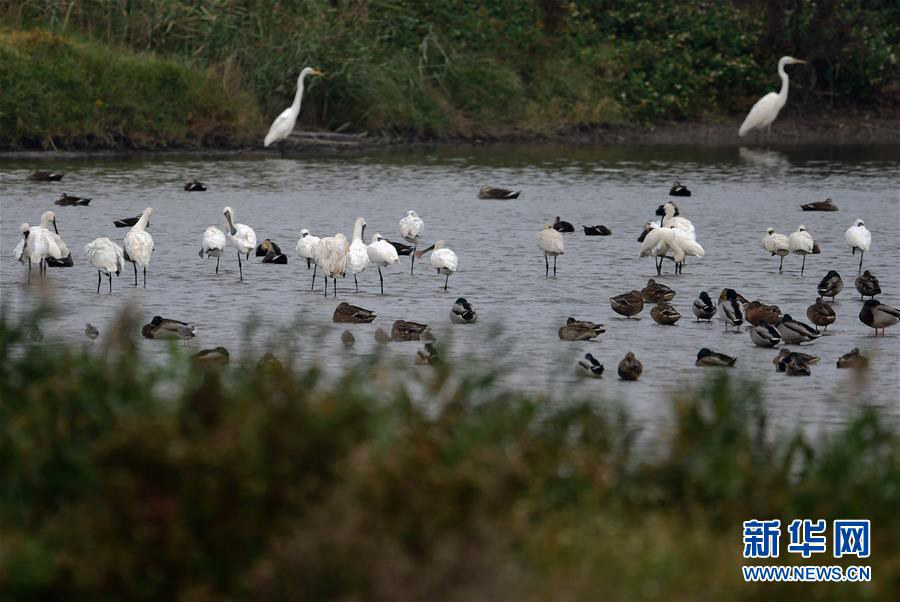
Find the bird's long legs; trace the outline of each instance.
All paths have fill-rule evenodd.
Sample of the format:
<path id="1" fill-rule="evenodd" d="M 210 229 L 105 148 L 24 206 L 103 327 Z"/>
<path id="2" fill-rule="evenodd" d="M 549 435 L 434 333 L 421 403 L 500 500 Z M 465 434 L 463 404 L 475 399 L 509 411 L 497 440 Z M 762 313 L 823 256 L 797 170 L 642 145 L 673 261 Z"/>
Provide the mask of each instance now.
<path id="1" fill-rule="evenodd" d="M 445 278 L 445 282 L 444 291 L 447 291 L 447 287 L 449 278 L 449 273 Z"/>
<path id="2" fill-rule="evenodd" d="M 412 277 L 413 273 L 414 265 L 417 247 L 417 246 L 418 245 L 414 246 L 412 254 L 410 255 L 411 259 L 411 265 L 410 274 Z"/>
<path id="3" fill-rule="evenodd" d="M 28 263 L 28 271 L 27 284 L 30 284 L 31 268 L 31 260 L 29 256 Z"/>
<path id="4" fill-rule="evenodd" d="M 108 273 L 109 291 L 110 295 L 111 293 L 111 288 L 112 290 L 111 281 L 112 283 L 111 277 L 111 273 Z M 99 282 L 98 284 L 98 293 L 99 291 Z"/>
<path id="5" fill-rule="evenodd" d="M 314 290 L 314 286 L 316 277 L 317 268 L 317 264 L 314 264 L 313 270 L 314 268 L 314 270 L 312 278 L 311 291 Z"/>
<path id="6" fill-rule="evenodd" d="M 860 259 L 858 273 L 859 275 L 861 272 L 861 271 L 863 260 L 864 251 L 860 251 Z"/>
<path id="7" fill-rule="evenodd" d="M 803 257 L 803 259 L 801 267 L 801 277 L 803 276 L 805 265 L 805 260 L 806 254 L 804 254 Z"/>
<path id="8" fill-rule="evenodd" d="M 549 276 L 549 262 L 548 257 L 549 256 L 545 255 L 545 278 Z"/>
<path id="9" fill-rule="evenodd" d="M 137 272 L 136 268 L 136 264 L 133 260 L 132 263 L 134 271 L 134 285 L 135 287 L 138 285 Z"/>
<path id="10" fill-rule="evenodd" d="M 143 269 L 143 288 L 146 288 L 146 266 L 144 266 Z"/>
<path id="11" fill-rule="evenodd" d="M 97 293 L 99 293 L 102 280 L 102 274 L 99 269 L 98 272 L 98 280 Z"/>
<path id="12" fill-rule="evenodd" d="M 380 280 L 381 292 L 382 296 L 384 294 L 383 281 L 383 276 L 379 265 L 378 270 Z"/>
<path id="13" fill-rule="evenodd" d="M 219 266 L 220 256 L 217 256 L 217 260 L 215 273 L 218 274 L 219 270 Z"/>
<path id="14" fill-rule="evenodd" d="M 324 290 L 324 294 L 327 299 L 327 288 L 328 278 L 327 273 L 324 278 L 324 284 L 325 282 Z"/>
<path id="15" fill-rule="evenodd" d="M 783 263 L 784 255 L 781 255 L 780 258 L 779 273 L 782 273 Z"/>
<path id="16" fill-rule="evenodd" d="M 554 276 L 555 278 L 557 275 L 557 256 L 554 256 L 554 264 L 553 268 Z"/>
<path id="17" fill-rule="evenodd" d="M 354 274 L 354 279 L 356 291 L 357 294 L 358 292 L 358 283 L 356 274 Z"/>
<path id="18" fill-rule="evenodd" d="M 240 254 L 239 250 L 237 254 L 239 263 L 240 281 L 243 282 L 242 271 L 241 252 Z"/>

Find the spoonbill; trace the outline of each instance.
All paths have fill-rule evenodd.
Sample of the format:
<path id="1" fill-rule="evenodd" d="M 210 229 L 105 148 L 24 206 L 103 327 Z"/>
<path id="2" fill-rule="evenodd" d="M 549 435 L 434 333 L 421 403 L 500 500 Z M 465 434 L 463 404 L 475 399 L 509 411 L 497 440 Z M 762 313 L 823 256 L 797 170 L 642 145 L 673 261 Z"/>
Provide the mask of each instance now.
<path id="1" fill-rule="evenodd" d="M 766 129 L 768 135 L 772 124 L 787 101 L 789 85 L 789 79 L 784 69 L 787 64 L 805 64 L 805 61 L 788 56 L 782 56 L 778 63 L 778 73 L 782 83 L 779 93 L 770 92 L 757 101 L 753 106 L 739 129 L 739 136 L 743 137 L 748 131 Z"/>
<path id="2" fill-rule="evenodd" d="M 284 110 L 273 122 L 264 140 L 264 146 L 268 147 L 275 142 L 286 139 L 292 132 L 294 128 L 301 109 L 301 103 L 304 91 L 304 81 L 307 76 L 312 75 L 325 75 L 322 71 L 309 67 L 305 67 L 300 73 L 297 80 L 297 84 L 295 96 L 292 105 Z"/>
<path id="3" fill-rule="evenodd" d="M 138 221 L 129 231 L 124 238 L 124 244 L 125 260 L 132 262 L 134 270 L 135 286 L 137 286 L 137 269 L 138 263 L 143 267 L 143 285 L 146 289 L 146 269 L 150 261 L 154 246 L 154 242 L 151 235 L 146 230 L 146 226 L 153 211 L 149 206 L 142 213 L 141 217 Z"/>
<path id="4" fill-rule="evenodd" d="M 391 244 L 378 233 L 376 232 L 367 248 L 368 260 L 373 264 L 377 266 L 380 280 L 381 289 L 381 293 L 384 294 L 383 283 L 382 267 L 387 267 L 399 263 L 399 256 L 395 247 Z"/>
<path id="5" fill-rule="evenodd" d="M 70 256 L 70 252 L 65 242 L 59 234 L 58 226 L 56 216 L 53 211 L 45 211 L 42 215 L 40 225 L 41 232 L 47 246 L 44 256 L 44 273 L 46 273 L 46 269 L 50 260 L 64 260 Z M 53 227 L 53 231 L 48 230 L 51 223 Z"/>
<path id="6" fill-rule="evenodd" d="M 763 247 L 766 251 L 770 252 L 772 256 L 776 255 L 780 256 L 779 272 L 781 273 L 783 268 L 783 261 L 784 257 L 790 254 L 790 249 L 788 237 L 781 234 L 777 234 L 774 228 L 769 227 L 762 240 Z"/>
<path id="7" fill-rule="evenodd" d="M 701 257 L 705 256 L 705 251 L 701 245 L 695 241 L 692 235 L 684 230 L 673 227 L 664 227 L 659 229 L 662 235 L 662 239 L 667 247 L 673 251 L 673 259 L 675 263 L 675 273 L 679 274 L 683 273 L 683 265 L 685 261 L 686 255 L 691 255 Z"/>
<path id="8" fill-rule="evenodd" d="M 537 243 L 539 248 L 543 253 L 545 257 L 545 278 L 549 276 L 549 263 L 548 256 L 554 256 L 554 277 L 556 277 L 556 264 L 558 256 L 564 254 L 564 243 L 562 235 L 549 224 L 537 233 Z"/>
<path id="9" fill-rule="evenodd" d="M 212 224 L 207 228 L 202 236 L 201 243 L 201 248 L 199 252 L 199 256 L 208 258 L 214 255 L 217 259 L 215 273 L 218 274 L 220 257 L 224 254 L 227 242 L 225 235 L 222 231 Z"/>
<path id="10" fill-rule="evenodd" d="M 308 229 L 304 228 L 299 231 L 299 238 L 296 245 L 295 251 L 299 257 L 306 259 L 307 266 L 308 270 L 311 266 L 315 245 L 317 245 L 320 239 L 319 237 L 311 235 Z"/>
<path id="11" fill-rule="evenodd" d="M 109 293 L 111 293 L 111 277 L 114 272 L 118 277 L 125 268 L 124 249 L 108 238 L 104 237 L 100 237 L 90 242 L 84 247 L 84 251 L 88 258 L 90 264 L 94 266 L 98 271 L 98 280 L 97 293 L 99 293 L 103 274 L 107 274 L 109 286 Z"/>
<path id="12" fill-rule="evenodd" d="M 358 294 L 358 287 L 357 274 L 365 270 L 369 264 L 368 250 L 367 246 L 363 241 L 364 232 L 367 225 L 363 217 L 358 217 L 354 222 L 353 238 L 349 248 L 347 264 L 354 277 L 356 291 Z"/>
<path id="13" fill-rule="evenodd" d="M 257 243 L 256 234 L 252 228 L 244 224 L 234 222 L 235 217 L 234 210 L 230 207 L 225 207 L 223 210 L 226 228 L 231 244 L 236 248 L 239 263 L 240 281 L 243 282 L 242 269 L 241 254 L 245 254 L 248 261 L 250 252 L 255 250 Z"/>
<path id="14" fill-rule="evenodd" d="M 43 276 L 43 258 L 45 252 L 40 245 L 46 246 L 46 243 L 42 241 L 42 234 L 39 228 L 32 228 L 26 222 L 20 225 L 20 231 L 22 236 L 14 250 L 14 256 L 16 260 L 23 264 L 28 264 L 28 283 L 30 283 L 31 267 L 32 263 L 38 263 L 40 272 Z M 36 231 L 32 238 L 32 230 Z"/>
<path id="15" fill-rule="evenodd" d="M 408 242 L 414 245 L 413 253 L 410 255 L 411 259 L 411 267 L 410 274 L 413 275 L 414 264 L 417 246 L 424 232 L 424 222 L 414 210 L 408 210 L 406 217 L 402 218 L 399 223 L 401 236 Z"/>
<path id="16" fill-rule="evenodd" d="M 850 247 L 853 254 L 860 251 L 860 260 L 858 274 L 862 272 L 863 254 L 870 249 L 871 242 L 871 232 L 866 228 L 862 219 L 857 219 L 854 224 L 845 233 L 845 240 Z"/>
<path id="17" fill-rule="evenodd" d="M 803 256 L 803 262 L 801 268 L 801 275 L 802 277 L 805 266 L 805 258 L 807 254 L 812 254 L 814 247 L 814 241 L 811 235 L 806 231 L 806 227 L 801 224 L 796 231 L 791 234 L 788 239 L 789 247 L 790 251 L 795 254 L 799 254 Z"/>
<path id="18" fill-rule="evenodd" d="M 332 237 L 326 237 L 321 239 L 315 250 L 315 261 L 318 267 L 322 267 L 325 280 L 325 295 L 327 298 L 327 279 L 331 276 L 334 286 L 334 295 L 336 298 L 336 279 L 339 275 L 342 279 L 345 275 L 347 267 L 347 259 L 349 252 L 349 244 L 346 238 L 343 234 L 339 233 Z"/>
<path id="19" fill-rule="evenodd" d="M 430 251 L 431 253 L 431 266 L 436 269 L 438 274 L 445 275 L 445 281 L 444 290 L 447 290 L 449 276 L 456 272 L 458 264 L 458 258 L 455 252 L 445 246 L 445 241 L 439 240 L 420 253 L 420 256 Z"/>

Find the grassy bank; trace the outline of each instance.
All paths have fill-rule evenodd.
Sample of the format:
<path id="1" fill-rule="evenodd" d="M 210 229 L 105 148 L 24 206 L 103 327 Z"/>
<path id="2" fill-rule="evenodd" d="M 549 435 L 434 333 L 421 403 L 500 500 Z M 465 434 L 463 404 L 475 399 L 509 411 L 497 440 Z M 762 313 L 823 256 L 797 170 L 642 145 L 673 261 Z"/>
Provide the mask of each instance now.
<path id="1" fill-rule="evenodd" d="M 863 411 L 835 434 L 810 440 L 771 427 L 755 386 L 719 376 L 666 404 L 674 411 L 672 432 L 637 450 L 633 441 L 639 426 L 614 404 L 574 398 L 549 408 L 540 397 L 502 389 L 483 365 L 477 370 L 441 365 L 406 371 L 361 360 L 349 377 L 330 384 L 312 366 L 257 367 L 253 351 L 220 369 L 191 368 L 174 344 L 171 359 L 160 367 L 144 362 L 128 334 L 139 329 L 126 321 L 88 350 L 66 345 L 37 345 L 3 317 L 0 329 L 0 585 L 5 599 L 128 600 L 458 600 L 813 599 L 853 600 L 896 599 L 900 589 L 896 534 L 900 531 L 900 437 L 872 412 Z M 742 520 L 762 518 L 871 518 L 873 582 L 867 584 L 748 586 L 740 580 Z M 782 550 L 781 563 L 803 562 Z"/>
<path id="2" fill-rule="evenodd" d="M 300 126 L 345 131 L 374 131 L 427 137 L 486 136 L 520 131 L 538 133 L 576 126 L 685 120 L 702 121 L 745 112 L 763 93 L 779 86 L 774 64 L 783 53 L 806 58 L 810 66 L 793 72 L 790 111 L 802 106 L 804 111 L 895 105 L 900 97 L 896 51 L 900 36 L 900 9 L 896 3 L 858 0 L 803 1 L 621 0 L 607 2 L 418 0 L 379 2 L 368 0 L 315 0 L 199 2 L 184 0 L 135 0 L 128 2 L 76 2 L 69 0 L 12 0 L 0 9 L 0 23 L 19 29 L 37 27 L 79 36 L 109 46 L 179 58 L 227 83 L 228 89 L 249 91 L 267 122 L 291 101 L 297 72 L 306 64 L 326 69 L 328 76 L 310 86 Z"/>

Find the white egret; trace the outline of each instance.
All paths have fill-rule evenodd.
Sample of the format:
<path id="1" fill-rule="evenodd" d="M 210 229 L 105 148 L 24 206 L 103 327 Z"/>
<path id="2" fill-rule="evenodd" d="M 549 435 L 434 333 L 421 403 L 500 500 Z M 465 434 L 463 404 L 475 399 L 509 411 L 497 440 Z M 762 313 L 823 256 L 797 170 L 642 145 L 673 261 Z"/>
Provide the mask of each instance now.
<path id="1" fill-rule="evenodd" d="M 788 237 L 781 234 L 777 234 L 774 228 L 769 227 L 762 240 L 763 247 L 766 251 L 770 252 L 772 256 L 779 255 L 780 259 L 779 272 L 782 272 L 784 257 L 790 253 L 790 249 Z"/>
<path id="2" fill-rule="evenodd" d="M 789 84 L 789 79 L 784 69 L 785 65 L 792 64 L 805 64 L 805 61 L 793 58 L 789 56 L 783 56 L 778 63 L 778 73 L 782 83 L 780 93 L 770 92 L 757 101 L 753 106 L 739 129 L 739 136 L 743 137 L 748 132 L 755 129 L 760 130 L 765 128 L 768 136 L 770 127 L 787 101 Z"/>
<path id="3" fill-rule="evenodd" d="M 231 243 L 236 249 L 239 263 L 240 281 L 243 282 L 242 273 L 242 269 L 241 254 L 245 254 L 248 261 L 250 252 L 255 250 L 257 243 L 256 234 L 252 228 L 244 224 L 234 222 L 234 210 L 230 207 L 224 207 L 223 212 L 225 219 L 226 230 Z"/>
<path id="4" fill-rule="evenodd" d="M 419 243 L 424 232 L 424 221 L 419 217 L 415 211 L 409 210 L 406 217 L 402 218 L 399 223 L 401 236 L 408 242 L 414 245 L 414 249 L 410 256 L 411 258 L 411 267 L 410 274 L 413 275 L 414 263 L 416 256 L 416 250 Z"/>
<path id="5" fill-rule="evenodd" d="M 125 259 L 133 263 L 135 287 L 137 284 L 137 266 L 140 265 L 143 269 L 143 285 L 146 289 L 146 269 L 150 261 L 154 245 L 153 237 L 146 230 L 146 226 L 153 211 L 149 206 L 143 211 L 141 216 L 137 223 L 132 227 L 124 239 L 124 245 Z"/>
<path id="6" fill-rule="evenodd" d="M 368 245 L 367 250 L 368 258 L 371 263 L 377 266 L 379 274 L 381 287 L 381 293 L 384 294 L 383 283 L 383 276 L 381 270 L 382 267 L 387 267 L 399 263 L 399 256 L 395 247 L 380 235 L 380 233 L 375 233 L 370 244 Z"/>
<path id="7" fill-rule="evenodd" d="M 346 238 L 343 234 L 339 233 L 332 237 L 326 237 L 322 238 L 316 247 L 314 259 L 318 267 L 322 268 L 325 279 L 325 294 L 327 298 L 327 279 L 331 276 L 334 286 L 334 295 L 336 298 L 336 280 L 337 276 L 344 277 L 347 269 L 347 259 L 349 252 L 349 244 Z"/>
<path id="8" fill-rule="evenodd" d="M 858 273 L 861 273 L 864 252 L 869 250 L 871 243 L 871 232 L 865 226 L 863 220 L 857 219 L 854 224 L 845 232 L 845 239 L 847 243 L 851 248 L 853 255 L 857 251 L 861 252 Z"/>
<path id="9" fill-rule="evenodd" d="M 792 253 L 803 255 L 803 262 L 801 268 L 801 276 L 803 276 L 803 271 L 805 267 L 805 258 L 807 254 L 812 254 L 814 249 L 814 240 L 806 230 L 805 226 L 801 224 L 796 231 L 791 234 L 788 238 L 789 248 Z"/>
<path id="10" fill-rule="evenodd" d="M 449 276 L 456 272 L 458 264 L 458 258 L 455 252 L 445 246 L 444 241 L 440 240 L 418 254 L 421 256 L 430 251 L 431 253 L 431 266 L 436 269 L 438 274 L 445 275 L 445 281 L 444 290 L 447 290 Z"/>
<path id="11" fill-rule="evenodd" d="M 305 67 L 300 73 L 297 80 L 297 87 L 294 99 L 292 105 L 284 110 L 273 122 L 264 140 L 264 146 L 268 147 L 275 142 L 286 139 L 292 132 L 294 128 L 301 109 L 301 103 L 304 90 L 304 79 L 309 75 L 325 75 L 322 71 L 309 67 Z"/>
<path id="12" fill-rule="evenodd" d="M 537 243 L 539 248 L 543 253 L 545 257 L 545 277 L 549 277 L 549 263 L 548 256 L 554 256 L 554 277 L 556 277 L 556 268 L 557 256 L 564 254 L 564 243 L 562 235 L 549 224 L 537 233 Z"/>
<path id="13" fill-rule="evenodd" d="M 201 248 L 199 252 L 199 256 L 208 258 L 214 256 L 217 258 L 215 274 L 218 274 L 220 257 L 224 254 L 227 243 L 225 235 L 220 229 L 215 226 L 211 225 L 204 232 L 201 239 Z"/>
<path id="14" fill-rule="evenodd" d="M 367 224 L 363 217 L 358 217 L 354 222 L 353 238 L 349 248 L 348 258 L 347 262 L 349 270 L 353 273 L 356 290 L 358 294 L 358 283 L 356 274 L 365 270 L 369 264 L 368 250 L 367 246 L 363 241 L 363 235 Z"/>
<path id="15" fill-rule="evenodd" d="M 108 238 L 102 237 L 93 240 L 85 246 L 84 251 L 88 258 L 90 264 L 94 266 L 98 271 L 98 280 L 97 293 L 99 293 L 103 274 L 108 275 L 109 289 L 109 293 L 111 293 L 111 276 L 114 272 L 118 277 L 125 268 L 124 249 Z"/>
<path id="16" fill-rule="evenodd" d="M 307 268 L 310 269 L 313 257 L 315 245 L 317 245 L 320 239 L 319 237 L 311 235 L 308 229 L 302 228 L 299 233 L 299 238 L 295 250 L 299 257 L 306 259 Z"/>

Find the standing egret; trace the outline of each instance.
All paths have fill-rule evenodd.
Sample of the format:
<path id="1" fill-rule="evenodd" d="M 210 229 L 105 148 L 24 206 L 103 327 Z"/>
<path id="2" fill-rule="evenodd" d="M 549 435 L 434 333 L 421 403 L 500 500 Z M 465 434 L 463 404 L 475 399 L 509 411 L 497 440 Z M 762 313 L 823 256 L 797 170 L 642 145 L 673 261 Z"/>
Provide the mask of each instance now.
<path id="1" fill-rule="evenodd" d="M 218 274 L 220 257 L 224 254 L 227 243 L 225 235 L 222 231 L 215 226 L 212 225 L 207 228 L 202 236 L 201 243 L 201 247 L 199 254 L 200 258 L 215 256 L 217 260 L 215 273 Z"/>
<path id="2" fill-rule="evenodd" d="M 854 224 L 845 232 L 845 240 L 851 248 L 853 255 L 856 251 L 860 251 L 860 260 L 858 273 L 861 273 L 864 252 L 869 250 L 871 243 L 871 233 L 865 226 L 863 220 L 857 219 Z"/>
<path id="3" fill-rule="evenodd" d="M 419 217 L 415 211 L 409 210 L 406 217 L 402 218 L 399 223 L 401 236 L 408 242 L 414 245 L 413 253 L 411 255 L 411 267 L 410 274 L 413 275 L 414 263 L 416 255 L 416 249 L 424 232 L 424 221 Z"/>
<path id="4" fill-rule="evenodd" d="M 537 243 L 539 248 L 543 253 L 545 257 L 545 277 L 549 277 L 549 263 L 548 256 L 554 256 L 554 277 L 556 277 L 556 268 L 557 256 L 564 254 L 564 243 L 562 235 L 549 224 L 537 233 Z"/>
<path id="5" fill-rule="evenodd" d="M 257 244 L 256 234 L 252 228 L 244 224 L 234 222 L 234 210 L 230 207 L 226 207 L 222 210 L 225 217 L 226 228 L 231 243 L 236 249 L 239 263 L 240 281 L 243 282 L 242 271 L 241 254 L 245 254 L 248 261 L 250 252 L 256 248 Z"/>
<path id="6" fill-rule="evenodd" d="M 787 101 L 789 84 L 789 79 L 784 69 L 785 65 L 792 64 L 805 64 L 805 61 L 793 58 L 789 56 L 783 56 L 778 63 L 778 73 L 782 82 L 781 89 L 778 93 L 770 92 L 757 101 L 753 106 L 739 129 L 739 136 L 743 137 L 748 131 L 766 129 L 768 135 L 772 124 Z"/>
<path id="7" fill-rule="evenodd" d="M 336 278 L 339 276 L 344 278 L 347 267 L 347 260 L 349 252 L 349 244 L 346 238 L 343 234 L 339 233 L 332 237 L 326 237 L 321 239 L 315 250 L 315 255 L 314 259 L 318 267 L 322 268 L 325 279 L 325 295 L 327 298 L 327 278 L 332 277 L 334 288 L 334 295 L 336 298 Z"/>
<path id="8" fill-rule="evenodd" d="M 445 281 L 444 290 L 447 290 L 449 276 L 456 272 L 458 264 L 458 258 L 455 252 L 444 246 L 444 241 L 440 240 L 418 254 L 421 256 L 430 251 L 431 253 L 431 266 L 436 269 L 438 274 L 445 275 Z"/>
<path id="9" fill-rule="evenodd" d="M 309 75 L 325 75 L 322 71 L 309 67 L 305 67 L 300 73 L 297 80 L 297 87 L 294 100 L 291 106 L 285 109 L 273 122 L 264 140 L 264 146 L 268 147 L 275 142 L 286 139 L 292 132 L 294 128 L 300 112 L 302 98 L 304 90 L 304 79 Z"/>
<path id="10" fill-rule="evenodd" d="M 109 293 L 111 293 L 111 276 L 114 272 L 118 277 L 125 268 L 125 262 L 123 248 L 108 238 L 102 237 L 93 240 L 84 247 L 84 251 L 88 258 L 90 264 L 94 266 L 98 271 L 98 280 L 97 293 L 99 293 L 102 280 L 102 276 L 104 273 L 108 276 L 109 288 Z"/>
<path id="11" fill-rule="evenodd" d="M 146 269 L 150 261 L 154 246 L 154 242 L 151 235 L 146 230 L 146 226 L 153 211 L 149 206 L 142 213 L 141 217 L 124 238 L 124 248 L 126 260 L 132 262 L 134 270 L 134 278 L 135 286 L 137 286 L 137 267 L 139 263 L 143 269 L 143 285 L 146 289 Z"/>
<path id="12" fill-rule="evenodd" d="M 801 268 L 801 278 L 803 275 L 803 271 L 805 267 L 805 258 L 807 254 L 812 254 L 814 249 L 814 240 L 806 230 L 805 226 L 801 224 L 796 231 L 791 234 L 788 239 L 789 248 L 792 253 L 803 255 L 803 262 Z"/>
<path id="13" fill-rule="evenodd" d="M 788 237 L 781 234 L 777 234 L 775 230 L 771 227 L 767 229 L 766 234 L 762 240 L 763 247 L 766 251 L 770 252 L 772 256 L 779 255 L 780 259 L 779 272 L 782 272 L 784 257 L 790 253 L 790 249 Z"/>
<path id="14" fill-rule="evenodd" d="M 299 257 L 306 259 L 307 266 L 308 270 L 311 266 L 315 245 L 317 245 L 320 239 L 319 237 L 311 235 L 308 229 L 302 228 L 299 233 L 299 238 L 295 250 Z"/>
<path id="15" fill-rule="evenodd" d="M 367 252 L 369 261 L 377 266 L 379 274 L 381 287 L 381 293 L 384 294 L 383 285 L 383 276 L 381 270 L 382 267 L 387 267 L 399 263 L 399 256 L 395 247 L 380 235 L 381 234 L 376 232 L 367 248 Z"/>
<path id="16" fill-rule="evenodd" d="M 354 222 L 353 238 L 349 248 L 348 261 L 347 261 L 349 269 L 353 273 L 356 290 L 358 294 L 358 283 L 356 274 L 365 270 L 369 266 L 369 261 L 367 245 L 363 241 L 363 235 L 367 224 L 363 217 L 358 217 Z"/>

